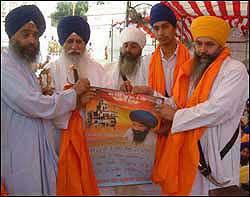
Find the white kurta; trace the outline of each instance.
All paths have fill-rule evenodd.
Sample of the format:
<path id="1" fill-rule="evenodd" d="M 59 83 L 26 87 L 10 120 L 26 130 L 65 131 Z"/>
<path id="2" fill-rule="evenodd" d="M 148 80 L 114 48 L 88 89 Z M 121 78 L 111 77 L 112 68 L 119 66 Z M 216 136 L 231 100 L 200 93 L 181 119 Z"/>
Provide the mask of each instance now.
<path id="1" fill-rule="evenodd" d="M 115 89 L 120 89 L 120 87 L 123 83 L 123 80 L 120 74 L 120 72 L 118 62 L 113 62 L 104 66 L 106 75 L 106 82 L 108 86 L 108 88 Z M 147 81 L 144 76 L 144 73 L 148 72 L 146 70 L 148 65 L 146 65 L 145 66 L 143 57 L 141 57 L 139 63 L 136 73 L 135 73 L 131 76 L 126 76 L 131 83 L 132 86 L 139 85 L 147 85 Z"/>
<path id="2" fill-rule="evenodd" d="M 38 82 L 34 73 L 30 69 L 28 64 L 15 55 L 11 50 L 2 52 L 1 59 L 1 148 L 1 177 L 4 181 L 6 185 L 6 190 L 12 195 L 56 195 L 57 156 L 54 149 L 54 142 L 53 135 L 55 129 L 51 121 L 54 118 L 74 109 L 76 105 L 76 92 L 73 90 L 69 90 L 49 96 L 42 95 Z"/>
<path id="3" fill-rule="evenodd" d="M 78 67 L 79 75 L 80 78 L 88 78 L 91 86 L 96 86 L 103 87 L 106 79 L 103 67 L 98 63 L 92 59 L 90 57 L 86 51 L 80 61 L 80 66 Z M 69 66 L 71 64 L 69 60 L 64 56 L 60 56 L 58 59 L 53 62 L 51 62 L 46 66 L 51 69 L 52 78 L 54 83 L 55 89 L 56 91 L 60 91 L 63 90 L 65 84 L 69 82 L 73 83 L 74 82 L 73 77 L 73 73 Z"/>
<path id="4" fill-rule="evenodd" d="M 85 52 L 82 57 L 80 63 L 78 67 L 79 74 L 79 78 L 88 78 L 89 81 L 91 86 L 102 87 L 107 87 L 105 83 L 106 77 L 105 78 L 105 73 L 103 67 L 98 63 L 91 59 L 87 52 Z M 72 69 L 70 69 L 69 65 L 71 64 L 69 60 L 64 56 L 60 56 L 59 59 L 55 60 L 55 61 L 48 64 L 48 68 L 50 68 L 51 72 L 52 80 L 54 84 L 56 93 L 57 92 L 63 90 L 65 85 L 66 84 L 70 82 L 73 83 L 74 81 Z M 68 127 L 68 123 L 71 116 L 71 112 L 68 112 L 58 117 L 53 120 L 53 124 L 58 128 L 57 132 L 55 133 L 56 149 L 57 153 L 59 153 L 60 137 L 60 133 L 61 129 L 65 129 Z M 83 124 L 84 122 L 84 113 L 85 112 L 81 111 L 81 114 L 83 118 Z"/>
<path id="5" fill-rule="evenodd" d="M 213 177 L 222 182 L 228 180 L 232 181 L 226 186 L 233 185 L 239 185 L 240 152 L 240 135 L 233 146 L 223 159 L 220 158 L 220 152 L 228 142 L 230 140 L 239 124 L 241 116 L 243 112 L 245 104 L 249 94 L 248 90 L 249 78 L 246 68 L 242 63 L 229 57 L 223 62 L 223 63 L 212 87 L 208 100 L 193 107 L 181 109 L 177 111 L 174 117 L 172 128 L 172 133 L 183 132 L 192 129 L 202 127 L 208 127 L 200 140 L 206 162 L 210 165 Z M 192 195 L 208 195 L 208 190 L 218 188 L 210 182 L 198 171 L 192 191 Z"/>

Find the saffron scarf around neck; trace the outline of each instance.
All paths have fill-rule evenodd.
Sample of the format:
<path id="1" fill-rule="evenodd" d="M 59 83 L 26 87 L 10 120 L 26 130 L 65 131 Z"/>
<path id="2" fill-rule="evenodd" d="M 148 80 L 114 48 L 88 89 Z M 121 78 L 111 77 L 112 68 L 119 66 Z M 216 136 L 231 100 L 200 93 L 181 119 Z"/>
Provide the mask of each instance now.
<path id="1" fill-rule="evenodd" d="M 148 83 L 149 87 L 153 88 L 156 91 L 162 94 L 163 95 L 165 95 L 166 85 L 164 70 L 162 62 L 161 53 L 160 49 L 161 50 L 160 46 L 158 46 L 152 55 L 152 56 L 150 60 L 149 66 Z M 180 67 L 184 62 L 188 60 L 190 56 L 189 53 L 188 49 L 186 48 L 184 44 L 180 43 L 178 44 L 177 57 L 176 64 L 174 70 L 174 75 L 173 80 L 174 80 L 173 84 L 175 83 Z"/>
<path id="2" fill-rule="evenodd" d="M 160 48 L 160 46 L 158 46 L 152 56 L 150 61 L 149 68 L 148 85 L 156 91 L 162 94 L 163 95 L 165 95 L 166 85 L 164 73 L 164 69 L 162 63 Z M 189 59 L 190 55 L 188 50 L 185 46 L 184 44 L 180 43 L 178 44 L 177 57 L 176 64 L 174 70 L 173 83 L 174 85 L 177 78 L 177 75 L 180 69 L 180 66 Z M 157 137 L 157 141 L 156 148 L 154 166 L 153 171 L 153 175 L 152 179 L 154 180 L 154 170 L 157 169 L 158 163 L 161 156 L 161 150 L 162 152 L 164 145 L 165 147 L 166 137 L 164 136 L 158 135 Z M 164 120 L 161 121 L 161 126 L 166 123 Z"/>
<path id="3" fill-rule="evenodd" d="M 58 165 L 57 186 L 57 195 L 68 196 L 100 195 L 99 191 L 88 149 L 85 135 L 85 131 L 83 127 L 82 120 L 79 110 L 74 110 L 70 118 L 68 128 L 63 130 L 62 131 L 60 143 L 60 149 Z M 65 86 L 65 88 L 69 88 L 72 86 Z"/>
<path id="4" fill-rule="evenodd" d="M 199 158 L 198 141 L 204 133 L 205 127 L 169 135 L 161 151 L 162 153 L 157 166 L 154 169 L 153 177 L 155 182 L 160 184 L 164 194 L 171 195 L 186 195 L 190 194 L 198 168 Z M 207 68 L 194 91 L 189 100 L 187 97 L 189 89 L 189 78 L 193 60 L 191 59 L 181 66 L 180 72 L 178 74 L 177 79 L 173 91 L 173 97 L 179 109 L 184 108 L 191 107 L 206 101 L 208 98 L 215 79 L 220 69 L 223 62 L 230 54 L 229 48 L 224 48 L 223 50 L 213 63 Z"/>

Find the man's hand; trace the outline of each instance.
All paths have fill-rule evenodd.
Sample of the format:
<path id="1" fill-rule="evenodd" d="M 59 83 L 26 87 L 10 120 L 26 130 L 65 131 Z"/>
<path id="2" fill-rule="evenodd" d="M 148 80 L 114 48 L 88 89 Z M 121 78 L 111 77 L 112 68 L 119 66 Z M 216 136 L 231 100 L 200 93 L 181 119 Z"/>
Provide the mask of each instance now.
<path id="1" fill-rule="evenodd" d="M 153 95 L 154 91 L 153 89 L 147 86 L 134 86 L 132 92 L 134 94 L 140 94 Z"/>
<path id="2" fill-rule="evenodd" d="M 172 121 L 174 118 L 174 116 L 177 110 L 173 109 L 172 107 L 167 104 L 159 104 L 161 105 L 157 105 L 155 108 L 157 112 L 158 112 L 161 117 L 161 118 Z"/>
<path id="3" fill-rule="evenodd" d="M 42 88 L 42 93 L 43 95 L 47 95 L 51 96 L 53 94 L 54 90 L 55 89 L 48 87 L 44 87 L 46 88 Z"/>
<path id="4" fill-rule="evenodd" d="M 131 93 L 131 92 L 133 88 L 133 86 L 132 86 L 130 81 L 126 80 L 128 81 L 123 81 L 125 82 L 121 85 L 120 90 L 126 92 L 127 93 Z"/>
<path id="5" fill-rule="evenodd" d="M 79 99 L 80 105 L 81 108 L 85 108 L 87 103 L 96 96 L 96 90 L 94 89 L 92 89 L 80 95 Z"/>
<path id="6" fill-rule="evenodd" d="M 87 78 L 84 78 L 80 79 L 74 86 L 73 84 L 73 89 L 75 89 L 75 90 L 78 96 L 79 95 L 80 95 L 89 91 L 90 87 L 90 82 Z"/>

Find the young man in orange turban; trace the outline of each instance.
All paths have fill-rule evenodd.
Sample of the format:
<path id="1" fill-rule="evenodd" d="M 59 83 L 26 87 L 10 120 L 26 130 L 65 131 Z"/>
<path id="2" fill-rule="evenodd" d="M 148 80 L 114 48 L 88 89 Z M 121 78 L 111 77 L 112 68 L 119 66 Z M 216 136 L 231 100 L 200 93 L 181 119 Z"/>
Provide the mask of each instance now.
<path id="1" fill-rule="evenodd" d="M 161 105 L 156 109 L 163 118 L 173 121 L 171 131 L 169 134 L 158 165 L 154 172 L 155 179 L 161 186 L 164 194 L 177 195 L 208 195 L 208 190 L 222 187 L 226 187 L 232 185 L 239 185 L 240 149 L 240 137 L 236 131 L 239 124 L 240 118 L 243 112 L 245 103 L 248 97 L 248 89 L 249 79 L 247 71 L 244 65 L 230 56 L 230 51 L 225 45 L 230 32 L 230 27 L 223 19 L 212 16 L 201 16 L 192 21 L 191 28 L 191 32 L 193 36 L 195 44 L 195 56 L 182 65 L 178 74 L 173 90 L 173 97 L 178 110 L 174 109 L 167 105 Z M 204 155 L 205 162 L 208 167 L 208 172 L 205 177 L 198 169 L 198 164 L 200 159 L 198 141 L 200 141 L 200 146 Z M 230 140 L 235 135 L 235 141 L 232 146 L 224 156 L 221 151 Z"/>

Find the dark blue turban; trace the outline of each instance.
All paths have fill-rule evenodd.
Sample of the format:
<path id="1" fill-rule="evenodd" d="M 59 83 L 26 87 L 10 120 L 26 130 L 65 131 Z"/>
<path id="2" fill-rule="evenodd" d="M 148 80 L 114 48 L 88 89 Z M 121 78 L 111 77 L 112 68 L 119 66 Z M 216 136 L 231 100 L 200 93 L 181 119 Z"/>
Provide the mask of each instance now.
<path id="1" fill-rule="evenodd" d="M 64 17 L 59 23 L 57 29 L 57 31 L 59 39 L 59 43 L 63 46 L 64 43 L 69 36 L 74 32 L 81 37 L 85 43 L 86 45 L 89 40 L 90 36 L 90 29 L 89 25 L 82 17 L 78 16 L 66 16 L 68 17 Z"/>
<path id="2" fill-rule="evenodd" d="M 250 145 L 249 142 L 250 141 L 241 143 L 240 151 L 241 151 L 245 148 L 249 148 L 248 149 L 250 148 L 249 145 Z"/>
<path id="3" fill-rule="evenodd" d="M 5 19 L 5 30 L 9 38 L 10 38 L 23 26 L 28 22 L 31 21 L 33 21 L 38 29 L 39 37 L 43 34 L 46 28 L 46 25 L 45 20 L 43 15 L 37 6 L 33 5 L 24 5 L 14 9 L 9 12 Z"/>
<path id="4" fill-rule="evenodd" d="M 176 17 L 173 11 L 168 7 L 162 3 L 157 3 L 151 8 L 150 15 L 150 22 L 151 26 L 155 25 L 153 24 L 160 21 L 167 21 L 175 27 L 177 22 Z"/>
<path id="5" fill-rule="evenodd" d="M 130 119 L 133 121 L 138 122 L 148 127 L 149 128 L 155 128 L 157 126 L 158 122 L 157 118 L 151 113 L 147 111 L 141 110 L 134 110 L 136 111 L 131 111 L 129 115 Z"/>

